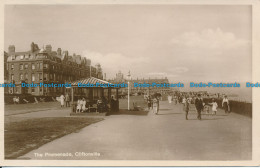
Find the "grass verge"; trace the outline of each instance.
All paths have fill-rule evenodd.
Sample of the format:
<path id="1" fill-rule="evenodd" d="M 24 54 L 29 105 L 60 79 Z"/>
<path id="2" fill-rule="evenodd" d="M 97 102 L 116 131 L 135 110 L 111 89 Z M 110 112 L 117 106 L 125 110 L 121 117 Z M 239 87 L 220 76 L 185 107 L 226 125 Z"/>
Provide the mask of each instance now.
<path id="1" fill-rule="evenodd" d="M 103 120 L 102 118 L 89 118 L 67 117 L 54 117 L 50 118 L 40 118 L 25 120 L 24 121 L 7 123 L 5 125 L 5 131 L 4 135 L 5 141 L 5 159 L 14 159 L 27 153 L 32 150 L 37 148 L 47 143 L 63 136 L 79 130 L 89 125 Z"/>

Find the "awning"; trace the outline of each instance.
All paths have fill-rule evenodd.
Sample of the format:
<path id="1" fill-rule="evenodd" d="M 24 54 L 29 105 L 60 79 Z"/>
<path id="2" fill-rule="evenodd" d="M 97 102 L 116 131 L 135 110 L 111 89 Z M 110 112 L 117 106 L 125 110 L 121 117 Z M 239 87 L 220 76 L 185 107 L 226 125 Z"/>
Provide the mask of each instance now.
<path id="1" fill-rule="evenodd" d="M 104 84 L 108 85 L 108 84 L 112 85 L 112 83 L 110 83 L 107 81 L 102 80 L 94 77 L 90 77 L 90 78 L 81 79 L 73 82 L 71 84 L 72 88 L 74 86 L 78 86 L 79 82 L 80 83 L 84 85 L 89 85 L 87 84 L 92 85 L 97 85 L 95 84 L 99 83 L 99 85 L 104 85 Z"/>

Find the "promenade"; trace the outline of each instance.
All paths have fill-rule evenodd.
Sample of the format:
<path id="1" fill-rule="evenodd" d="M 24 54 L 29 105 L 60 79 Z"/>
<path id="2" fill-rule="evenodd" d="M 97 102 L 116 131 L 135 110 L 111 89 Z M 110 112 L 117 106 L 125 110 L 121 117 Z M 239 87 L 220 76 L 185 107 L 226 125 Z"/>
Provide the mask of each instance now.
<path id="1" fill-rule="evenodd" d="M 185 120 L 185 116 L 182 110 L 182 105 L 176 105 L 170 104 L 166 101 L 162 101 L 160 105 L 160 110 L 159 115 L 155 115 L 151 112 L 141 115 L 128 113 L 127 115 L 114 115 L 106 116 L 104 121 L 93 124 L 84 128 L 77 132 L 62 137 L 44 145 L 39 148 L 28 153 L 20 157 L 20 159 L 37 159 L 54 160 L 58 159 L 65 160 L 90 160 L 94 159 L 103 160 L 195 160 L 247 160 L 251 159 L 252 147 L 252 119 L 244 116 L 232 113 L 226 116 L 222 110 L 218 110 L 217 116 L 210 116 L 202 115 L 202 121 L 196 119 L 196 114 L 194 111 L 190 113 L 189 120 Z M 46 114 L 51 114 L 55 117 L 55 114 L 67 116 L 69 109 L 65 110 L 59 110 L 23 114 L 27 117 L 38 116 L 37 113 Z M 51 156 L 59 153 L 71 153 L 73 156 Z M 78 152 L 88 154 L 79 156 Z M 36 154 L 43 154 L 42 158 Z M 44 156 L 46 153 L 50 155 Z M 100 156 L 94 155 L 98 153 Z"/>

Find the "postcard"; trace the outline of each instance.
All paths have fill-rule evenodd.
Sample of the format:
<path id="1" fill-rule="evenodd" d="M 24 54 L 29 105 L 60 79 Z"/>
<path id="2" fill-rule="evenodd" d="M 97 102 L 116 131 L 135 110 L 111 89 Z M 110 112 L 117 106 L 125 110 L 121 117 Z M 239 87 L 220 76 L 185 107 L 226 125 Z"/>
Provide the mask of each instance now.
<path id="1" fill-rule="evenodd" d="M 23 0 L 1 2 L 1 54 L 2 58 L 0 87 L 1 91 L 1 146 L 0 150 L 2 166 L 260 166 L 259 114 L 260 84 L 260 50 L 260 25 L 260 1 L 249 0 L 245 1 L 170 1 L 166 0 L 130 1 L 126 0 L 112 1 L 71 0 L 57 1 L 34 1 Z"/>

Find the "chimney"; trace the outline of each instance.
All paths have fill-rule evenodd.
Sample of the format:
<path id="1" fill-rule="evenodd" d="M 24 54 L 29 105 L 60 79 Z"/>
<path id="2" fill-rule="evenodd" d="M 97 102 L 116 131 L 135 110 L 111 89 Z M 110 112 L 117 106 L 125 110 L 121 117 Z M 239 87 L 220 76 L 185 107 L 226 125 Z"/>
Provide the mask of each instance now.
<path id="1" fill-rule="evenodd" d="M 14 45 L 10 45 L 8 49 L 8 53 L 10 54 L 15 53 L 15 46 Z"/>
<path id="2" fill-rule="evenodd" d="M 35 50 L 34 51 L 35 47 L 34 42 L 32 42 L 31 45 L 31 52 L 34 52 Z"/>
<path id="3" fill-rule="evenodd" d="M 57 55 L 61 55 L 61 51 L 62 52 L 60 47 L 59 49 L 58 47 L 57 51 Z"/>
<path id="4" fill-rule="evenodd" d="M 66 57 L 67 56 L 69 55 L 68 51 L 64 51 Z"/>
<path id="5" fill-rule="evenodd" d="M 45 49 L 47 50 L 45 51 L 49 53 L 52 52 L 52 46 L 50 45 L 46 45 Z"/>

